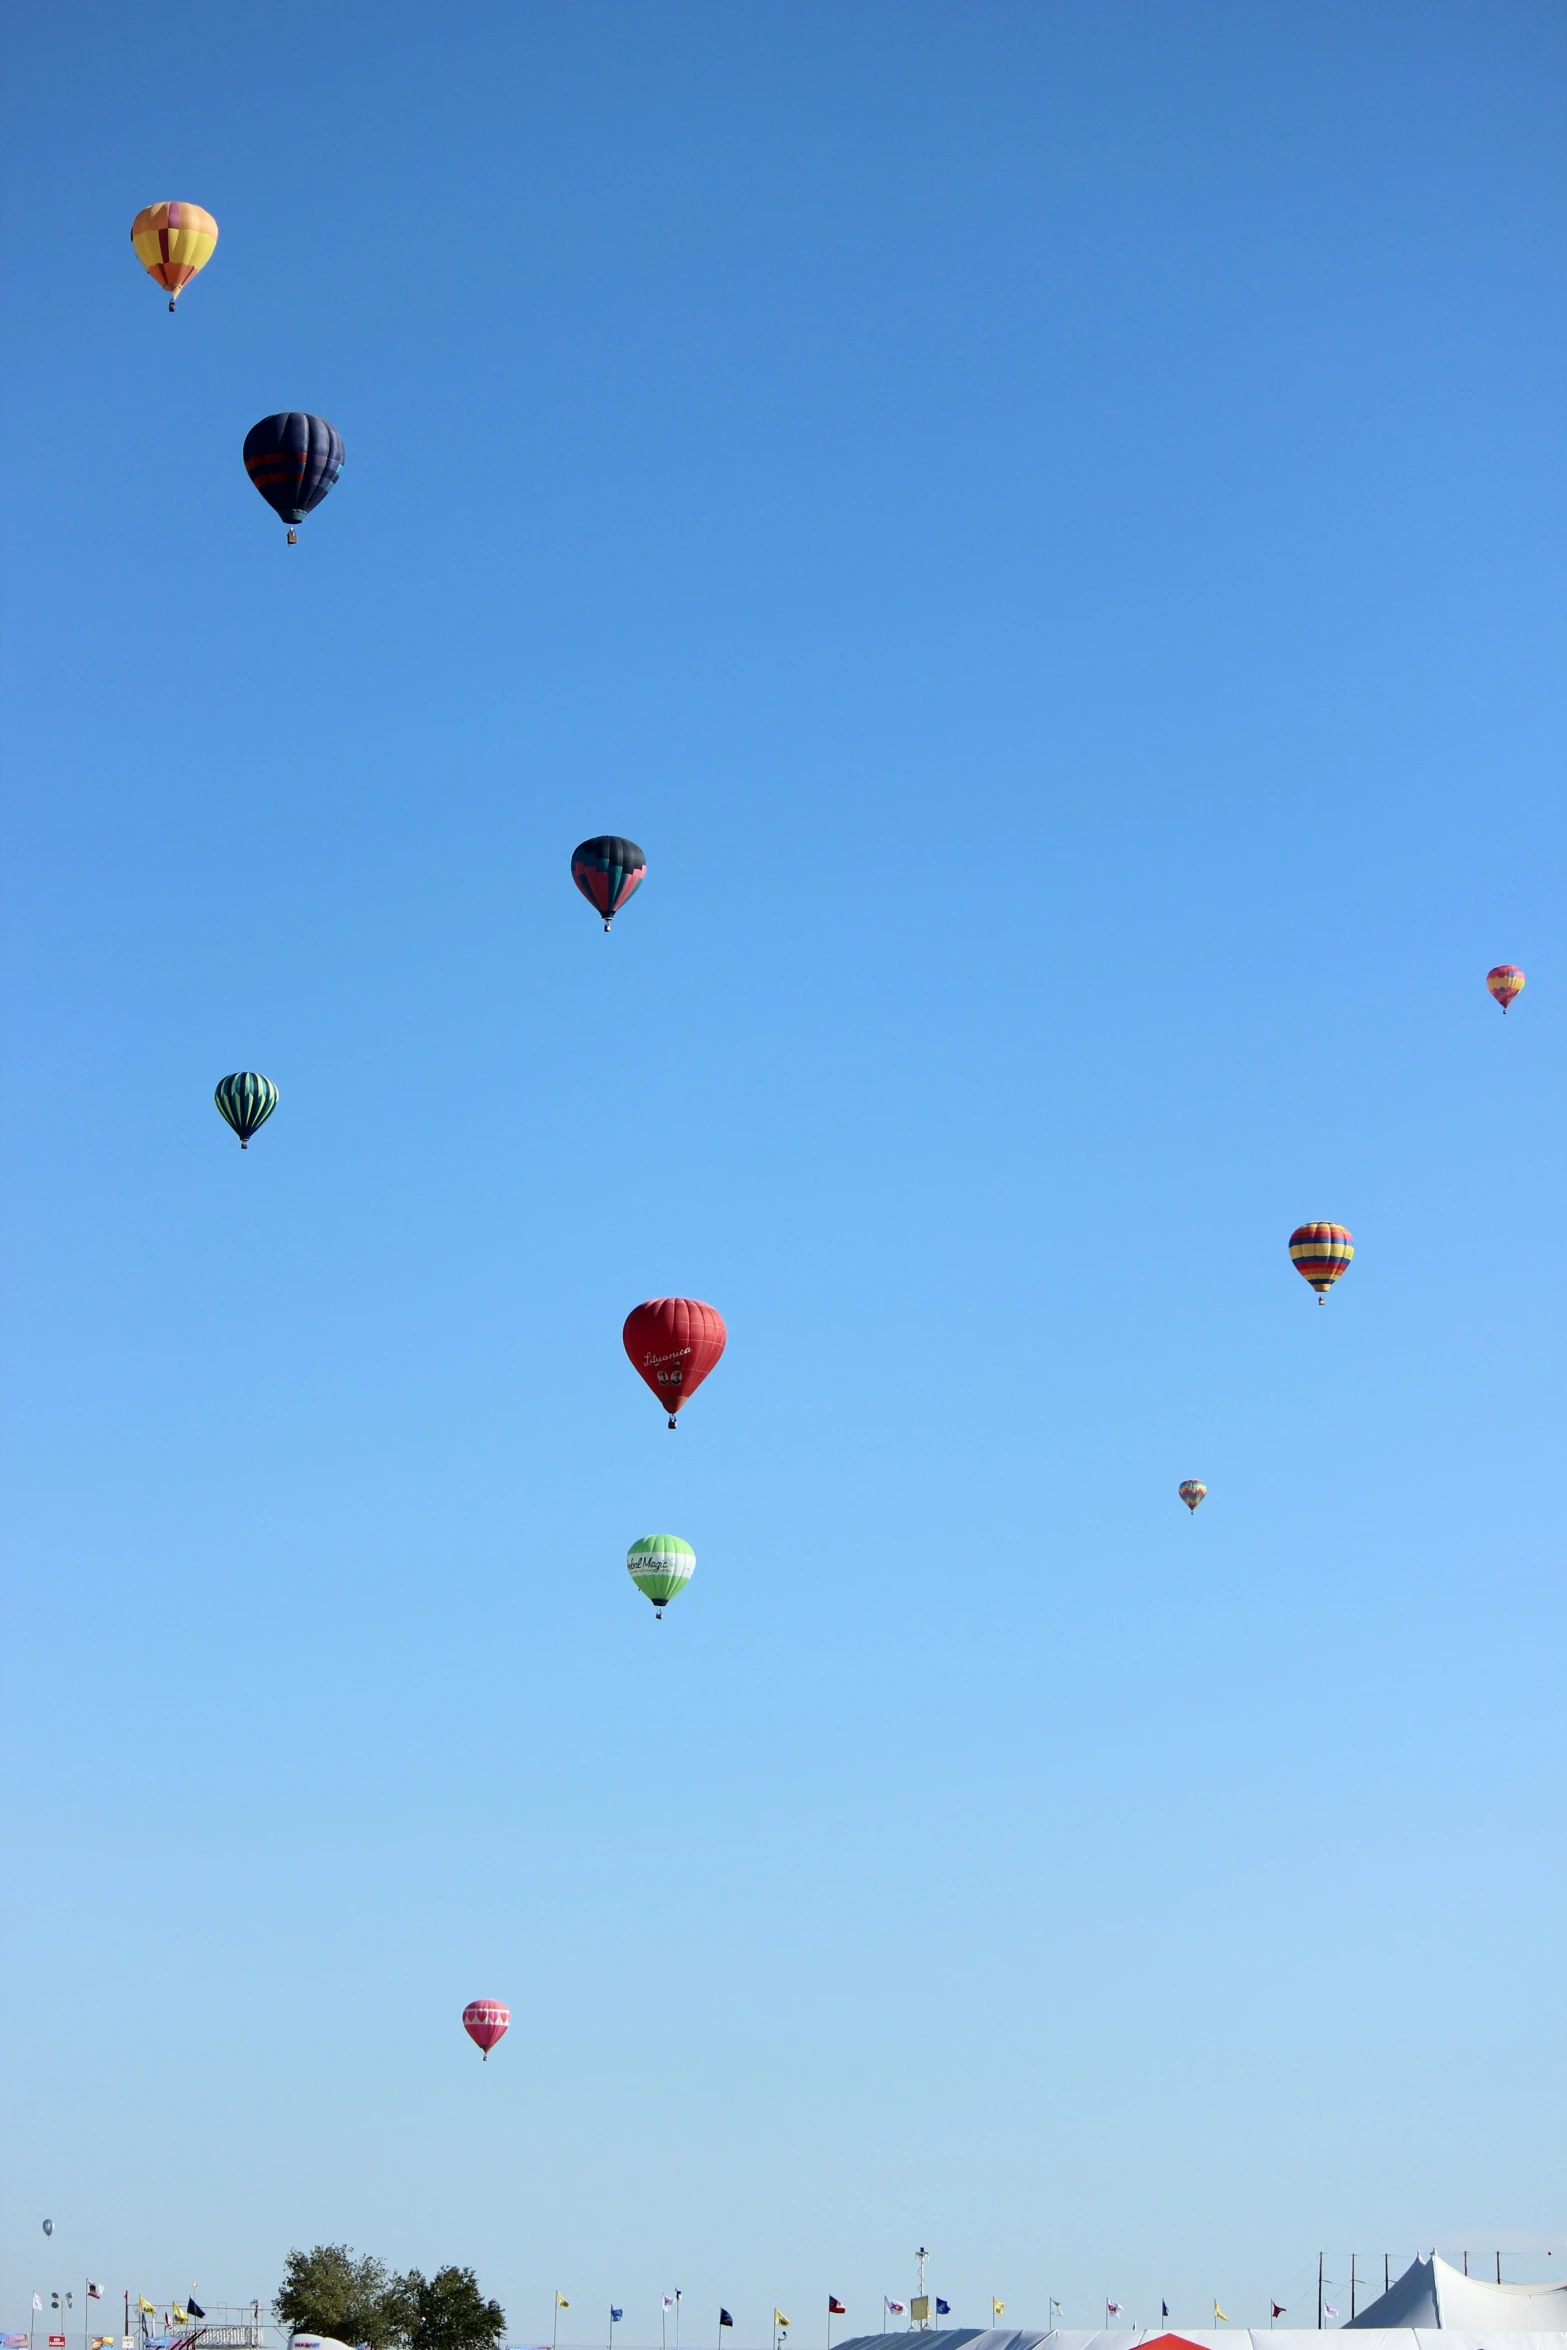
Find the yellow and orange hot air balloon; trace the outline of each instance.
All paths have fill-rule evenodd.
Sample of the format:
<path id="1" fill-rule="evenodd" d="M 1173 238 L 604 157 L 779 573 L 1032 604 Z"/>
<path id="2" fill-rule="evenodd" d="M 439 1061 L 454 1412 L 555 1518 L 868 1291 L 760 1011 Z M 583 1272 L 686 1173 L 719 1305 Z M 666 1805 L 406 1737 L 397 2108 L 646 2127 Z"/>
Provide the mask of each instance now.
<path id="1" fill-rule="evenodd" d="M 153 204 L 137 212 L 130 234 L 138 258 L 148 273 L 170 294 L 169 309 L 173 313 L 180 291 L 208 263 L 220 235 L 215 218 L 197 204 L 173 200 Z"/>
<path id="2" fill-rule="evenodd" d="M 1319 1304 L 1325 1303 L 1328 1289 L 1343 1275 L 1354 1255 L 1353 1237 L 1347 1229 L 1325 1220 L 1303 1224 L 1292 1232 L 1289 1243 L 1290 1257 L 1297 1270 L 1317 1291 Z"/>
<path id="3" fill-rule="evenodd" d="M 1488 971 L 1486 978 L 1487 987 L 1505 1015 L 1511 1003 L 1526 985 L 1525 974 L 1521 969 L 1510 964 L 1501 964 Z"/>

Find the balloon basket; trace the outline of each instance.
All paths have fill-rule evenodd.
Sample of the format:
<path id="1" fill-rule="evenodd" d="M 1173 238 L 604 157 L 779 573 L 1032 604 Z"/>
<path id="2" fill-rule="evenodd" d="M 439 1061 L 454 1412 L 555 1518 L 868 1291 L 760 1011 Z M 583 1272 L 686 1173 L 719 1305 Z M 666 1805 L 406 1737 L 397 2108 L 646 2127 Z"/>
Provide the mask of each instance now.
<path id="1" fill-rule="evenodd" d="M 298 533 L 294 528 L 290 528 L 287 533 L 286 542 L 290 546 L 297 544 Z"/>
<path id="2" fill-rule="evenodd" d="M 677 1426 L 677 1422 L 674 1415 L 670 1415 L 668 1419 L 668 1427 L 671 1432 L 675 1431 Z"/>

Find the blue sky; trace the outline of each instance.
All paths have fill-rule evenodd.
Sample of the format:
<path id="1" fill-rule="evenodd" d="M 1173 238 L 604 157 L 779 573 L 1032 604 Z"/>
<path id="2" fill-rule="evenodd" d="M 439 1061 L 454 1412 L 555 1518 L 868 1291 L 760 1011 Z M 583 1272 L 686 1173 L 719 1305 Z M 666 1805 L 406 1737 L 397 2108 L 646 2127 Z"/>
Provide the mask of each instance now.
<path id="1" fill-rule="evenodd" d="M 642 2343 L 677 2283 L 699 2345 L 722 2299 L 755 2344 L 776 2302 L 812 2350 L 830 2289 L 866 2327 L 925 2241 L 958 2317 L 1148 2315 L 1310 2316 L 1316 2258 L 1501 2246 L 1515 2276 L 1561 2265 L 1563 998 L 1564 20 L 1554 7 L 863 5 L 325 8 L 295 27 L 221 9 L 167 39 L 107 6 L 34 11 L 11 32 L 5 672 L 6 1761 L 0 2321 L 49 2284 L 266 2296 L 291 2244 L 338 2238 L 402 2264 L 472 2261 L 520 2341 L 545 2336 L 557 2285 L 588 2343 L 613 2297 Z M 626 1309 L 672 1290 L 725 1312 L 729 1352 L 672 1438 L 620 1351 Z M 291 551 L 239 464 L 247 427 L 284 405 L 328 415 L 348 449 L 342 481 Z M 134 209 L 171 194 L 217 213 L 220 250 L 172 322 L 127 244 Z M 604 828 L 641 841 L 650 876 L 608 941 L 568 882 L 572 844 Z M 627 1580 L 626 1544 L 667 1527 L 695 1543 L 698 1574 L 660 1628 Z M 1284 1251 L 1308 1216 L 1353 1228 L 1355 1266 L 1320 1313 Z M 278 1081 L 281 1109 L 243 1158 L 210 1103 L 218 1076 L 249 1065 Z M 471 1995 L 507 1998 L 514 2030 L 486 2067 L 457 2028 Z M 1530 973 L 1505 1023 L 1482 986 L 1502 958 Z"/>

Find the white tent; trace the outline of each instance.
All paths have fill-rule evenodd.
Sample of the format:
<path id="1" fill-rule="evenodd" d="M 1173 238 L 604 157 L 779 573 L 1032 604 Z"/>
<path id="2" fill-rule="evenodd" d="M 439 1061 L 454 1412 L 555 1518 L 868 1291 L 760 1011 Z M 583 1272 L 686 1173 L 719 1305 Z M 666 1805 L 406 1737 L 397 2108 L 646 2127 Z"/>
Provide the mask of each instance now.
<path id="1" fill-rule="evenodd" d="M 1350 2323 L 1354 2330 L 1419 2329 L 1458 2329 L 1484 2336 L 1493 2332 L 1567 2331 L 1567 2281 L 1552 2285 L 1501 2284 L 1464 2274 L 1433 2253 L 1429 2261 L 1417 2259 L 1385 2293 L 1358 2313 Z"/>

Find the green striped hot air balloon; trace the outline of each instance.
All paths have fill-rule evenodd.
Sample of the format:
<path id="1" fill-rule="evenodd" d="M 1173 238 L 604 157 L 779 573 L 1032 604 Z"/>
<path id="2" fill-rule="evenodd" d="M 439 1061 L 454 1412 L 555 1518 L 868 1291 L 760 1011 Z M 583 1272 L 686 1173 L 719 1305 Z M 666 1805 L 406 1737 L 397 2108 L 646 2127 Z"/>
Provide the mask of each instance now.
<path id="1" fill-rule="evenodd" d="M 221 1115 L 239 1137 L 242 1149 L 247 1148 L 249 1139 L 272 1114 L 279 1099 L 278 1087 L 267 1076 L 254 1072 L 235 1072 L 222 1079 L 215 1089 L 214 1099 Z"/>
<path id="2" fill-rule="evenodd" d="M 696 1564 L 694 1549 L 681 1538 L 668 1534 L 654 1534 L 641 1539 L 631 1546 L 627 1559 L 628 1570 L 637 1586 L 654 1605 L 656 1618 L 661 1619 L 664 1607 L 689 1581 Z"/>

